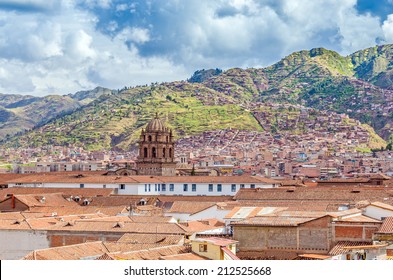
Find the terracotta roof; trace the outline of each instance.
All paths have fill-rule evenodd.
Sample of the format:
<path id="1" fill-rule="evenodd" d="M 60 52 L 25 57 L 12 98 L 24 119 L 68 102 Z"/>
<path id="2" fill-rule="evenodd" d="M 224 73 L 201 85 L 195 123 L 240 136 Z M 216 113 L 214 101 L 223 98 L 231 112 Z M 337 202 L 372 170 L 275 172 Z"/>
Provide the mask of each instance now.
<path id="1" fill-rule="evenodd" d="M 179 245 L 170 245 L 168 246 L 167 246 L 156 248 L 145 250 L 136 251 L 127 253 L 112 254 L 108 254 L 112 259 L 121 260 L 121 259 L 126 260 L 158 260 L 165 256 L 179 255 L 180 254 L 186 253 L 190 253 L 190 248 L 189 246 Z"/>
<path id="2" fill-rule="evenodd" d="M 336 178 L 332 178 L 334 179 L 324 180 L 317 180 L 315 181 L 319 183 L 318 184 L 338 183 L 366 183 L 370 182 L 370 178 L 352 178 L 348 179 Z"/>
<path id="3" fill-rule="evenodd" d="M 148 204 L 154 203 L 156 201 L 156 197 L 144 196 L 119 195 L 113 195 L 115 196 L 97 197 L 93 197 L 89 199 L 90 203 L 89 206 L 120 206 L 120 205 L 124 206 L 128 206 L 132 205 L 133 206 L 137 205 L 143 200 Z"/>
<path id="4" fill-rule="evenodd" d="M 156 244 L 156 243 L 169 245 L 173 245 L 177 244 L 181 245 L 184 241 L 184 236 L 182 235 L 178 235 L 156 234 L 149 234 L 129 233 L 125 233 L 117 242 L 121 243 L 122 242 L 131 243 Z"/>
<path id="5" fill-rule="evenodd" d="M 31 207 L 28 211 L 24 212 L 25 214 L 40 213 L 44 215 L 52 215 L 54 212 L 56 216 L 60 216 L 80 214 L 89 214 L 100 213 L 108 215 L 114 216 L 121 213 L 129 213 L 124 206 L 104 207 L 84 207 L 77 205 L 70 207 Z"/>
<path id="6" fill-rule="evenodd" d="M 237 257 L 232 251 L 225 247 L 221 247 L 221 249 L 224 253 L 224 254 L 227 258 L 224 258 L 226 261 L 228 257 L 229 259 L 230 260 L 239 260 L 241 259 Z"/>
<path id="7" fill-rule="evenodd" d="M 304 187 L 302 188 L 274 188 L 240 189 L 235 196 L 234 199 L 240 201 L 240 200 L 255 201 L 275 201 L 279 200 L 296 201 L 300 200 L 317 202 L 322 201 L 333 201 L 346 203 L 359 201 L 369 199 L 379 201 L 393 198 L 393 188 L 377 187 L 362 187 L 364 188 L 357 187 L 347 188 L 323 187 Z"/>
<path id="8" fill-rule="evenodd" d="M 268 200 L 264 201 L 254 200 L 239 200 L 240 206 L 249 207 L 276 207 L 287 208 L 287 210 L 300 211 L 338 211 L 339 207 L 344 203 L 333 201 L 319 201 L 316 204 L 314 201 L 302 200 Z"/>
<path id="9" fill-rule="evenodd" d="M 181 223 L 179 224 L 183 226 L 189 231 L 192 232 L 202 232 L 216 229 L 220 229 L 225 227 L 225 225 L 224 223 L 220 223 L 210 224 L 203 221 L 187 221 L 189 222 Z"/>
<path id="10" fill-rule="evenodd" d="M 321 217 L 325 216 L 327 216 L 323 214 L 316 217 L 305 217 L 283 216 L 266 216 L 268 217 L 262 216 L 256 217 L 243 220 L 234 222 L 231 222 L 231 225 L 256 226 L 297 226 L 300 224 L 314 220 Z"/>
<path id="11" fill-rule="evenodd" d="M 376 201 L 378 202 L 373 202 L 369 205 L 378 207 L 388 210 L 393 211 L 393 206 L 382 202 L 380 202 Z"/>
<path id="12" fill-rule="evenodd" d="M 25 177 L 31 175 L 29 174 L 23 174 L 7 173 L 0 173 L 0 185 L 6 185 L 8 184 L 7 181 L 19 178 Z"/>
<path id="13" fill-rule="evenodd" d="M 377 233 L 393 234 L 393 216 L 390 217 L 386 217 L 383 222 L 380 228 Z"/>
<path id="14" fill-rule="evenodd" d="M 327 255 L 311 254 L 301 254 L 303 255 L 299 255 L 298 259 L 303 260 L 325 260 L 331 258 L 331 256 Z"/>
<path id="15" fill-rule="evenodd" d="M 11 230 L 31 230 L 31 228 L 29 224 L 24 220 L 20 220 L 18 219 L 16 220 L 0 220 L 0 229 Z"/>
<path id="16" fill-rule="evenodd" d="M 162 260 L 209 260 L 208 258 L 201 256 L 195 253 L 191 252 L 191 253 L 178 254 L 174 255 L 162 256 L 158 259 Z"/>
<path id="17" fill-rule="evenodd" d="M 124 222 L 100 221 L 78 220 L 71 224 L 64 222 L 63 224 L 54 226 L 51 230 L 62 231 L 94 232 L 102 232 L 125 233 L 150 233 L 173 234 L 187 234 L 189 233 L 186 229 L 179 225 L 175 223 L 146 223 Z"/>
<path id="18" fill-rule="evenodd" d="M 362 223 L 383 223 L 379 220 L 375 219 L 362 215 L 358 215 L 356 216 L 346 217 L 342 217 L 341 220 L 338 221 L 338 224 L 340 221 L 345 222 Z"/>
<path id="19" fill-rule="evenodd" d="M 107 249 L 104 245 L 102 241 L 98 241 L 96 242 L 88 242 L 80 244 L 73 245 L 67 246 L 55 247 L 46 249 L 36 250 L 29 254 L 22 259 L 45 260 L 70 260 L 93 259 L 109 251 Z"/>
<path id="20" fill-rule="evenodd" d="M 49 207 L 53 206 L 60 207 L 71 207 L 79 204 L 73 201 L 70 201 L 64 198 L 61 193 L 51 193 L 49 194 L 36 194 L 18 195 L 14 195 L 15 199 L 19 201 L 29 207 Z M 7 197 L 7 198 L 3 200 L 3 201 L 11 199 L 11 197 Z"/>
<path id="21" fill-rule="evenodd" d="M 381 244 L 375 244 L 367 245 L 363 245 L 347 246 L 343 248 L 345 249 L 351 250 L 362 249 L 368 249 L 383 248 L 389 246 L 389 244 L 388 243 L 385 243 Z"/>
<path id="22" fill-rule="evenodd" d="M 11 187 L 13 188 L 8 188 L 0 190 L 0 199 L 5 198 L 13 193 L 14 195 L 21 194 L 43 194 L 56 193 L 60 193 L 64 196 L 67 197 L 74 196 L 72 197 L 78 196 L 82 198 L 85 197 L 108 196 L 114 192 L 114 189 L 108 188 L 109 189 L 99 188 L 47 188 L 35 187 L 37 188 L 32 187 L 26 188 L 28 187 Z"/>
<path id="23" fill-rule="evenodd" d="M 177 201 L 173 202 L 172 207 L 167 211 L 165 212 L 170 213 L 181 213 L 194 214 L 201 211 L 211 207 L 215 205 L 215 203 L 213 202 L 207 202 L 187 201 Z"/>
<path id="24" fill-rule="evenodd" d="M 328 254 L 331 256 L 334 256 L 343 254 L 349 252 L 349 250 L 344 247 L 353 246 L 372 245 L 372 241 L 368 242 L 369 241 L 338 241 L 334 247 L 330 250 Z"/>
<path id="25" fill-rule="evenodd" d="M 242 251 L 237 252 L 237 255 L 240 259 L 245 260 L 292 260 L 296 259 L 298 256 L 297 252 L 282 250 L 274 250 L 252 251 L 244 251 L 240 250 Z"/>
<path id="26" fill-rule="evenodd" d="M 223 238 L 217 237 L 205 237 L 203 238 L 198 238 L 192 241 L 201 242 L 205 242 L 210 243 L 214 245 L 221 246 L 226 246 L 238 243 L 240 242 L 235 240 Z"/>
<path id="27" fill-rule="evenodd" d="M 26 217 L 20 212 L 3 212 L 5 213 L 0 213 L 0 220 L 22 220 Z"/>
<path id="28" fill-rule="evenodd" d="M 46 260 L 79 260 L 96 259 L 104 254 L 111 253 L 120 253 L 127 252 L 144 250 L 154 248 L 161 246 L 160 244 L 135 244 L 129 243 L 107 242 L 98 241 L 94 242 L 89 242 L 66 246 L 54 247 L 46 249 L 36 250 L 29 254 L 23 259 Z"/>

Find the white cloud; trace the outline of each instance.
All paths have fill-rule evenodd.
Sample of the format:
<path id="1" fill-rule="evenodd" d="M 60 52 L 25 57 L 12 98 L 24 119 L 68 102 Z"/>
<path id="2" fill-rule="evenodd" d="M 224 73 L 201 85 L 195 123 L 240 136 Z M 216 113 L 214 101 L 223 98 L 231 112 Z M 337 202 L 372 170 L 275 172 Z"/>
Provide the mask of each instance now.
<path id="1" fill-rule="evenodd" d="M 88 6 L 88 7 L 92 8 L 97 7 L 105 9 L 109 9 L 110 8 L 112 4 L 112 0 L 83 0 L 79 2 L 81 2 Z"/>
<path id="2" fill-rule="evenodd" d="M 323 1 L 307 0 L 298 1 L 292 0 L 223 0 L 219 1 L 197 0 L 180 1 L 176 0 L 161 1 L 157 0 L 126 2 L 107 0 L 67 0 L 57 1 L 29 0 L 0 1 L 0 92 L 40 94 L 59 93 L 63 94 L 92 88 L 98 85 L 116 89 L 131 85 L 148 84 L 152 82 L 185 79 L 194 71 L 201 68 L 219 68 L 265 66 L 274 62 L 294 51 L 316 47 L 330 48 L 345 54 L 374 45 L 377 38 L 384 38 L 386 42 L 393 42 L 393 14 L 381 24 L 378 18 L 368 14 L 358 14 L 355 8 L 357 0 L 327 0 Z M 3 5 L 24 5 L 22 11 L 16 12 Z M 92 13 L 97 7 L 102 9 L 96 14 Z M 31 6 L 34 11 L 22 12 Z M 118 19 L 123 12 L 127 17 Z M 50 2 L 55 4 L 44 7 Z"/>
<path id="3" fill-rule="evenodd" d="M 382 28 L 384 35 L 385 40 L 389 42 L 393 42 L 393 14 L 389 14 L 387 18 L 383 23 Z"/>
<path id="4" fill-rule="evenodd" d="M 125 42 L 131 41 L 136 43 L 141 44 L 148 42 L 150 39 L 149 30 L 147 29 L 132 27 L 134 28 L 125 28 L 115 37 L 118 39 Z"/>

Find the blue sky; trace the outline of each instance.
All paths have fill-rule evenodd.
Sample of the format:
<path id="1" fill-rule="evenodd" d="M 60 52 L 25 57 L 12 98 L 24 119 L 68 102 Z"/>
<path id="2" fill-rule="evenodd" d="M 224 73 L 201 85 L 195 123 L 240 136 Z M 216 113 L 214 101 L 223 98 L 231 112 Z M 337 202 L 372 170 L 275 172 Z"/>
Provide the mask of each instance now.
<path id="1" fill-rule="evenodd" d="M 157 82 L 187 79 L 194 71 L 202 68 L 262 67 L 272 64 L 292 52 L 317 47 L 323 47 L 334 50 L 343 55 L 378 44 L 393 43 L 393 0 L 220 0 L 152 0 L 148 1 L 112 0 L 0 0 L 0 93 L 43 95 L 52 94 L 65 94 L 101 86 L 114 89 Z"/>

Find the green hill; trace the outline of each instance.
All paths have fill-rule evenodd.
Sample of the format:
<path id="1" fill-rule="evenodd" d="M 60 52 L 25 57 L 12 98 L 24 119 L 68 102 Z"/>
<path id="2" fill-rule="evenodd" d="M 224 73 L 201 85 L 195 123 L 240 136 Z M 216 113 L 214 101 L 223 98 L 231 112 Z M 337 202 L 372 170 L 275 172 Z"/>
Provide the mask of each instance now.
<path id="1" fill-rule="evenodd" d="M 283 117 L 284 121 L 275 120 L 278 113 L 268 109 L 270 104 L 300 105 L 318 110 L 330 111 L 340 114 L 344 113 L 364 123 L 372 136 L 371 142 L 376 146 L 385 144 L 378 134 L 387 140 L 393 131 L 393 94 L 391 77 L 392 65 L 392 44 L 360 51 L 345 57 L 336 52 L 320 48 L 295 52 L 269 67 L 257 69 L 253 68 L 245 69 L 235 68 L 219 73 L 214 70 L 203 70 L 195 72 L 189 82 L 156 83 L 149 86 L 137 87 L 116 91 L 101 89 L 64 96 L 50 96 L 37 99 L 31 96 L 0 97 L 0 117 L 4 127 L 0 127 L 0 136 L 5 134 L 10 127 L 18 127 L 22 131 L 36 126 L 36 128 L 18 137 L 7 137 L 2 145 L 7 147 L 28 146 L 37 147 L 48 144 L 59 145 L 78 144 L 92 150 L 115 148 L 126 149 L 136 141 L 142 127 L 158 112 L 168 125 L 173 128 L 178 138 L 213 130 L 229 128 L 245 130 L 269 131 L 295 133 L 300 133 L 301 127 L 280 125 L 292 122 Z M 268 113 L 263 117 L 269 121 L 267 126 L 258 119 L 261 108 Z M 289 110 L 282 111 L 291 119 Z"/>

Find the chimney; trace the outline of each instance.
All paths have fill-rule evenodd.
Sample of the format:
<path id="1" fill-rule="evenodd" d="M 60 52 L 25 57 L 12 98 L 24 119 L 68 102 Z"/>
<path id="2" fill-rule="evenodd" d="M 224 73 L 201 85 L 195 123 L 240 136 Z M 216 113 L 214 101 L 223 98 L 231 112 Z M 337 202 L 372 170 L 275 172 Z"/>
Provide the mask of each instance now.
<path id="1" fill-rule="evenodd" d="M 12 210 L 13 208 L 14 210 L 16 206 L 15 203 L 15 199 L 14 194 L 12 194 L 11 201 Z"/>

